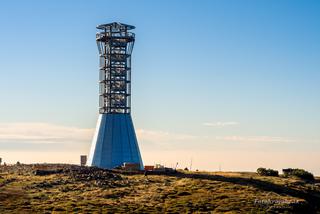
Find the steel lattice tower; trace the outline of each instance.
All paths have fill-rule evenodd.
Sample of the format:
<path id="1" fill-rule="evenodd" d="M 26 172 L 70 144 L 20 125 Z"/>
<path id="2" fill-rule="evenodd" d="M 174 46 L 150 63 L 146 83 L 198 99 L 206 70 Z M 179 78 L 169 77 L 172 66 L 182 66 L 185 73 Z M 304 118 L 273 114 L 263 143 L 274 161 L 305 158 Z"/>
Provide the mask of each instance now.
<path id="1" fill-rule="evenodd" d="M 135 38 L 135 34 L 129 31 L 135 28 L 134 26 L 114 22 L 114 23 L 98 25 L 97 27 L 98 31 L 96 35 L 96 41 L 98 46 L 100 61 L 99 76 L 99 117 L 89 156 L 89 165 L 110 169 L 121 165 L 126 162 L 139 164 L 142 170 L 143 166 L 137 140 L 135 133 L 131 116 L 131 54 L 133 49 Z"/>

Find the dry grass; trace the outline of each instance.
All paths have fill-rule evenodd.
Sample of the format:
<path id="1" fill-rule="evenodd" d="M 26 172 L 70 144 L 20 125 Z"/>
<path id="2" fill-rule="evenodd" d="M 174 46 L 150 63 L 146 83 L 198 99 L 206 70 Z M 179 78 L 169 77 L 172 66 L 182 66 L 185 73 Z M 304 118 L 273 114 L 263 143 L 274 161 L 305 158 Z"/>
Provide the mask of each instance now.
<path id="1" fill-rule="evenodd" d="M 317 212 L 320 206 L 320 186 L 316 183 L 307 183 L 297 179 L 274 177 L 262 177 L 253 173 L 219 172 L 210 173 L 206 172 L 198 172 L 178 173 L 174 175 L 127 175 L 121 174 L 121 179 L 112 181 L 112 185 L 104 186 L 94 180 L 86 181 L 78 181 L 66 173 L 43 176 L 35 176 L 27 170 L 2 169 L 0 180 L 0 213 L 68 213 L 72 212 L 79 213 L 122 213 L 126 212 L 135 213 L 208 213 L 212 212 L 249 213 Z"/>

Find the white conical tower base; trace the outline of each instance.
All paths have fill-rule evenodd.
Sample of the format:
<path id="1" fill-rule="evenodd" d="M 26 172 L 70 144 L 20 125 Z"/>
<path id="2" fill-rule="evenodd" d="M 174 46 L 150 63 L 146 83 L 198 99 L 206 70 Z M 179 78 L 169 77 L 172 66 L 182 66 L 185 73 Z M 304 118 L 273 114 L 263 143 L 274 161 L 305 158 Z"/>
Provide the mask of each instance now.
<path id="1" fill-rule="evenodd" d="M 114 168 L 118 166 L 122 166 L 124 162 L 131 163 L 139 163 L 141 169 L 143 169 L 143 165 L 136 136 L 135 133 L 133 124 L 132 119 L 130 114 L 100 114 L 99 116 L 95 134 L 92 143 L 88 161 L 88 166 L 94 166 L 102 168 L 110 169 Z"/>

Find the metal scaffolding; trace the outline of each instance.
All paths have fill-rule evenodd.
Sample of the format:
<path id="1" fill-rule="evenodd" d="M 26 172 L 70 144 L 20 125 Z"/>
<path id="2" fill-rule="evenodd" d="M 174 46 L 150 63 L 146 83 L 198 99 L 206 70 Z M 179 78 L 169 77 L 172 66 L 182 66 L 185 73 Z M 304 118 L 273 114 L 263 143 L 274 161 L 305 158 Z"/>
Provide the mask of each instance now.
<path id="1" fill-rule="evenodd" d="M 96 26 L 99 31 L 96 35 L 96 39 L 99 51 L 100 61 L 100 70 L 99 85 L 100 89 L 99 98 L 99 111 L 101 114 L 110 113 L 125 113 L 130 114 L 131 106 L 131 55 L 135 39 L 135 34 L 129 31 L 135 28 L 134 26 L 124 24 L 116 22 L 113 23 Z"/>

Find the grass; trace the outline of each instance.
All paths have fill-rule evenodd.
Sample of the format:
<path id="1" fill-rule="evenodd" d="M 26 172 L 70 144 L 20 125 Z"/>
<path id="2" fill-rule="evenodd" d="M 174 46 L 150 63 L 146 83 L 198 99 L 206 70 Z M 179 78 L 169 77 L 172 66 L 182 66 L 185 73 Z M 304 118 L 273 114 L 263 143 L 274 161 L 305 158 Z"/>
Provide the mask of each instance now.
<path id="1" fill-rule="evenodd" d="M 320 212 L 320 187 L 318 181 L 310 183 L 298 179 L 278 177 L 267 177 L 259 176 L 255 173 L 209 172 L 195 172 L 179 173 L 172 175 L 151 175 L 145 176 L 140 174 L 130 175 L 121 174 L 118 180 L 110 181 L 107 185 L 101 184 L 95 180 L 84 181 L 75 179 L 66 173 L 43 176 L 36 176 L 29 172 L 31 167 L 25 166 L 25 170 L 16 171 L 9 168 L 0 168 L 0 213 L 101 213 L 122 213 L 126 212 L 135 213 L 209 213 L 213 211 L 217 213 L 223 212 L 236 213 L 265 213 Z"/>

